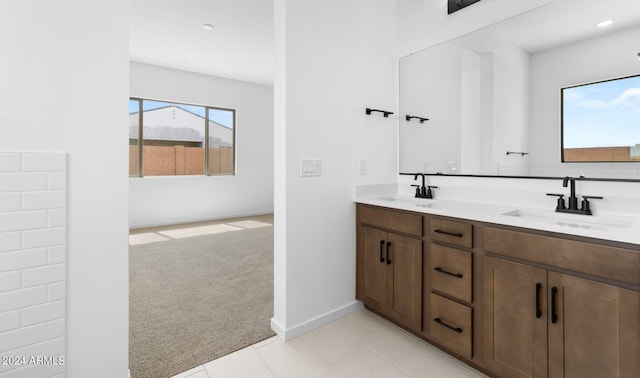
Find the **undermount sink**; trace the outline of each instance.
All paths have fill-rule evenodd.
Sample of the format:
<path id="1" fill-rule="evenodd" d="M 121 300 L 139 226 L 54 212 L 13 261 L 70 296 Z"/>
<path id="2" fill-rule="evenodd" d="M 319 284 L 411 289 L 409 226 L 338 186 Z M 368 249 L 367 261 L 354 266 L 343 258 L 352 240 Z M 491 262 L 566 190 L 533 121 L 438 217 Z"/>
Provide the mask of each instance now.
<path id="1" fill-rule="evenodd" d="M 627 228 L 633 224 L 633 221 L 625 219 L 612 218 L 596 216 L 575 215 L 569 214 L 562 214 L 551 211 L 523 210 L 517 209 L 501 214 L 505 215 L 547 224 L 583 229 L 601 230 L 605 231 L 614 230 L 622 230 Z"/>
<path id="2" fill-rule="evenodd" d="M 403 203 L 423 208 L 428 208 L 432 207 L 434 203 L 432 199 L 420 198 L 405 196 L 395 195 L 397 196 L 392 196 L 377 198 L 380 200 L 388 201 L 398 203 Z"/>

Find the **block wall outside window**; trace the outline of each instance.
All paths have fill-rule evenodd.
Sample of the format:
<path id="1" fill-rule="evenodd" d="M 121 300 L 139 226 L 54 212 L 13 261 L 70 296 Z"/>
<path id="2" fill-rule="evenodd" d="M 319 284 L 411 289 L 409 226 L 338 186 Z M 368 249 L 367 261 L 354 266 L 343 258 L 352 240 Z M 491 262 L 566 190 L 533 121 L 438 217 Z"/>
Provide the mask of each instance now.
<path id="1" fill-rule="evenodd" d="M 0 152 L 0 377 L 65 377 L 65 354 L 66 232 L 66 153 Z"/>
<path id="2" fill-rule="evenodd" d="M 138 98 L 129 98 L 129 171 L 131 177 L 150 176 L 211 175 L 235 175 L 235 110 L 215 107 L 153 100 Z"/>

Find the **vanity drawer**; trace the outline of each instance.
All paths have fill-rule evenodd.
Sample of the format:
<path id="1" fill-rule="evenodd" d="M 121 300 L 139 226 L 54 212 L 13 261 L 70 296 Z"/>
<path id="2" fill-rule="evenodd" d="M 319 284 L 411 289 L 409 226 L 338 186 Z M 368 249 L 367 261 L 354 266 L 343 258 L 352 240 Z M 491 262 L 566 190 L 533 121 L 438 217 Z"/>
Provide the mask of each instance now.
<path id="1" fill-rule="evenodd" d="M 436 342 L 462 357 L 472 359 L 472 309 L 469 307 L 445 298 L 432 292 L 430 295 L 430 337 Z"/>
<path id="2" fill-rule="evenodd" d="M 596 276 L 636 285 L 640 285 L 640 250 L 634 249 L 627 249 L 581 241 L 570 240 L 544 235 L 534 234 L 491 227 L 485 227 L 483 234 L 483 247 L 486 252 L 503 255 Z"/>
<path id="3" fill-rule="evenodd" d="M 429 232 L 431 239 L 468 248 L 472 248 L 473 238 L 473 226 L 470 224 L 456 221 L 434 218 L 430 220 Z"/>
<path id="4" fill-rule="evenodd" d="M 362 205 L 358 205 L 358 215 L 360 223 L 420 237 L 422 236 L 423 224 L 423 220 L 422 215 L 420 215 L 396 211 Z"/>
<path id="5" fill-rule="evenodd" d="M 432 289 L 446 294 L 469 303 L 472 303 L 472 253 L 457 249 L 443 246 L 431 243 L 430 248 L 430 280 Z"/>

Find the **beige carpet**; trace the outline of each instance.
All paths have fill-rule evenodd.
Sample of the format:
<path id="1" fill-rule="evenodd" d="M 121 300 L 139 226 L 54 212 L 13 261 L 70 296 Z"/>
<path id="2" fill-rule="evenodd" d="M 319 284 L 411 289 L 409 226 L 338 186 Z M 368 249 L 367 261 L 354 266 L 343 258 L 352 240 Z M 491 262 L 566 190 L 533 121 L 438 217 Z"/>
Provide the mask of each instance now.
<path id="1" fill-rule="evenodd" d="M 273 228 L 271 215 L 226 221 L 214 224 L 198 224 L 181 227 L 143 230 L 132 232 L 129 251 L 130 269 L 130 365 L 132 378 L 163 378 L 172 376 L 274 335 L 269 326 L 273 311 Z"/>

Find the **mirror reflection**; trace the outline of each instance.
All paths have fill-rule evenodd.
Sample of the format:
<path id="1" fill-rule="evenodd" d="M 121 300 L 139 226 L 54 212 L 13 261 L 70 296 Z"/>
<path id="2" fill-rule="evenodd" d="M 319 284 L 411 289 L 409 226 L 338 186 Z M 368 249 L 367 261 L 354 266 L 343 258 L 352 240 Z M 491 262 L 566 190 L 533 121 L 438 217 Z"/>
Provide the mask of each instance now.
<path id="1" fill-rule="evenodd" d="M 633 0 L 561 0 L 464 36 L 401 58 L 400 63 L 400 147 L 399 152 L 400 172 L 527 176 L 574 176 L 640 179 L 640 165 L 631 161 L 611 163 L 600 160 L 568 160 L 563 151 L 563 141 L 568 148 L 572 142 L 568 127 L 565 142 L 562 130 L 562 89 L 579 85 L 638 75 L 640 71 L 640 44 L 640 2 Z M 635 121 L 624 144 L 631 152 L 639 142 L 640 114 L 637 110 L 640 99 L 639 95 L 627 97 L 632 106 L 627 114 Z M 616 117 L 609 115 L 608 130 L 614 125 L 622 127 Z M 607 27 L 601 28 L 595 25 L 607 18 L 615 21 Z M 590 130 L 573 128 L 572 134 L 586 136 Z M 594 138 L 603 142 L 607 138 Z M 429 119 L 420 123 L 420 118 Z"/>
<path id="2" fill-rule="evenodd" d="M 621 162 L 640 161 L 640 76 L 632 76 L 562 88 L 561 99 L 562 162 Z"/>

